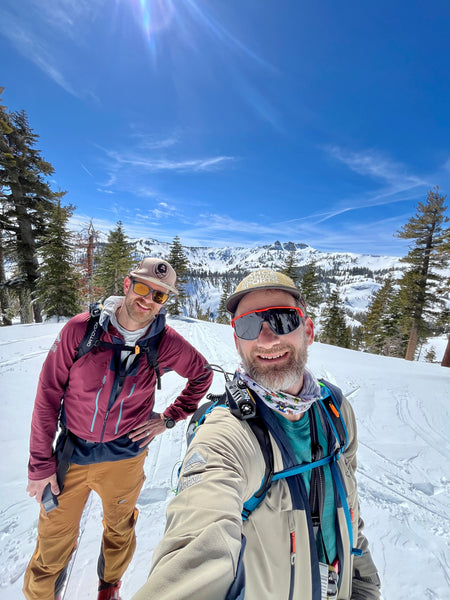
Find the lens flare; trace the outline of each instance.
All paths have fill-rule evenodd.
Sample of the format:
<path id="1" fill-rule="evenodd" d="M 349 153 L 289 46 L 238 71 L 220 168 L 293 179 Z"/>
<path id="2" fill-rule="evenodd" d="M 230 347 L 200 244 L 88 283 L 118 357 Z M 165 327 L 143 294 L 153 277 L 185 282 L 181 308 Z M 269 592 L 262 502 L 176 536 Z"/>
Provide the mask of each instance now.
<path id="1" fill-rule="evenodd" d="M 151 42 L 155 33 L 164 29 L 170 24 L 174 14 L 174 8 L 171 0 L 133 0 L 139 20 L 148 40 Z"/>

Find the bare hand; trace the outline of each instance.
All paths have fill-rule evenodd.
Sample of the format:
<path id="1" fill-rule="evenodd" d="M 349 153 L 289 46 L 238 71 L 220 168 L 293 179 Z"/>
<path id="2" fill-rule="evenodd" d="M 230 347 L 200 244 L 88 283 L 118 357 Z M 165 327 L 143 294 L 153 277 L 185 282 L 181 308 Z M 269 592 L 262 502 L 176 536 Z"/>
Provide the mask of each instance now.
<path id="1" fill-rule="evenodd" d="M 142 448 L 148 445 L 156 435 L 163 433 L 166 429 L 165 422 L 158 413 L 153 413 L 155 416 L 149 420 L 143 423 L 134 429 L 128 434 L 130 439 L 134 442 L 141 440 L 144 441 L 138 446 Z"/>
<path id="2" fill-rule="evenodd" d="M 56 473 L 42 480 L 32 480 L 28 479 L 28 485 L 26 489 L 30 497 L 34 497 L 38 503 L 41 503 L 43 491 L 49 482 L 51 485 L 51 491 L 56 495 L 60 495 L 60 490 L 57 481 Z"/>

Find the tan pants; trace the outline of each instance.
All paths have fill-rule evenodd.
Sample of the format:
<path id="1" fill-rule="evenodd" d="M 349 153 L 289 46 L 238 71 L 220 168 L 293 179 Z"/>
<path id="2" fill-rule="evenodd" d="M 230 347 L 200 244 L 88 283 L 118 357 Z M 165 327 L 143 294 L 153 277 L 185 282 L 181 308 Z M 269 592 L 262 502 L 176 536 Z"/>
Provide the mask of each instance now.
<path id="1" fill-rule="evenodd" d="M 121 578 L 132 558 L 136 545 L 134 532 L 138 511 L 135 506 L 145 478 L 143 468 L 147 452 L 145 451 L 135 457 L 121 461 L 82 465 L 71 464 L 65 479 L 63 492 L 58 498 L 59 506 L 47 515 L 41 506 L 38 527 L 38 535 L 36 549 L 25 573 L 23 592 L 28 600 L 55 600 L 55 582 L 65 569 L 76 546 L 81 516 L 91 490 L 97 492 L 102 501 L 104 517 L 103 522 L 104 530 L 98 567 L 99 577 L 105 581 L 114 583 Z"/>

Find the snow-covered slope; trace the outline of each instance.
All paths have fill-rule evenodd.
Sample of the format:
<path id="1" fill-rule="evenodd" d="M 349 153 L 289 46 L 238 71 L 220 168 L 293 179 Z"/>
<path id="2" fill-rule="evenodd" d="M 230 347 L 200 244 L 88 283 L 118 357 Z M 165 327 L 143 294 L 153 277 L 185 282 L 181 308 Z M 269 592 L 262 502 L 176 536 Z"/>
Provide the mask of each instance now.
<path id="1" fill-rule="evenodd" d="M 373 554 L 382 578 L 384 600 L 447 600 L 450 588 L 450 448 L 448 431 L 450 426 L 450 370 L 439 366 L 371 355 L 314 343 L 310 352 L 310 364 L 315 373 L 338 385 L 349 394 L 355 410 L 359 429 L 359 467 L 358 478 L 362 511 Z M 34 548 L 39 506 L 25 493 L 29 427 L 39 369 L 62 324 L 35 324 L 0 328 L 0 421 L 2 425 L 0 474 L 2 485 L 0 496 L 0 597 L 4 600 L 20 599 L 24 569 Z M 122 597 L 128 599 L 146 580 L 153 551 L 164 530 L 166 506 L 171 497 L 177 466 L 185 451 L 184 426 L 179 423 L 174 429 L 166 432 L 152 443 L 146 463 L 147 478 L 138 503 L 140 514 L 137 526 L 137 552 L 124 578 Z M 81 538 L 65 600 L 92 600 L 96 598 L 96 566 L 101 534 L 101 504 L 96 496 L 92 494 L 83 518 Z M 208 360 L 231 371 L 237 363 L 231 327 L 187 318 L 169 319 L 169 323 L 204 353 Z M 157 398 L 157 410 L 167 406 L 185 385 L 174 372 L 163 376 L 163 387 Z M 212 392 L 223 391 L 222 377 L 215 373 Z"/>

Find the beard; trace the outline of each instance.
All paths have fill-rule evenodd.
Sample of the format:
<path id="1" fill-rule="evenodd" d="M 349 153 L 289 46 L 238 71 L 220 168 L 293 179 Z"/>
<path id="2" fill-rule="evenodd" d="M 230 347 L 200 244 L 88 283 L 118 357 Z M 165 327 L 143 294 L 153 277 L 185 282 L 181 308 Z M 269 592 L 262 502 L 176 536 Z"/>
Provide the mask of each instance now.
<path id="1" fill-rule="evenodd" d="M 150 310 L 143 312 L 136 306 L 139 301 L 143 306 L 147 306 L 145 302 L 142 298 L 135 298 L 131 297 L 127 294 L 125 297 L 123 308 L 124 308 L 129 318 L 142 328 L 149 324 L 160 310 L 160 306 L 156 305 L 150 306 Z"/>
<path id="2" fill-rule="evenodd" d="M 286 391 L 296 384 L 302 377 L 305 370 L 307 359 L 307 346 L 306 341 L 299 348 L 295 348 L 291 345 L 285 345 L 272 349 L 273 354 L 277 354 L 281 351 L 289 350 L 289 358 L 283 366 L 275 365 L 271 365 L 269 359 L 266 365 L 262 365 L 255 357 L 260 354 L 267 354 L 267 349 L 255 347 L 249 355 L 241 355 L 241 359 L 246 373 L 258 384 L 272 391 Z"/>

